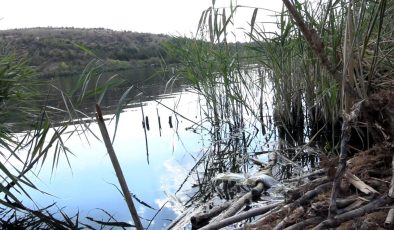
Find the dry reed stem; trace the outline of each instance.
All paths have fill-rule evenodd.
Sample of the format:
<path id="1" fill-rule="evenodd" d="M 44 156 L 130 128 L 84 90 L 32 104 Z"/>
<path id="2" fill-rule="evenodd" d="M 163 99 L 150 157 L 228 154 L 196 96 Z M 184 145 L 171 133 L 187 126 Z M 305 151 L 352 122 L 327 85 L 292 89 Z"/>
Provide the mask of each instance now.
<path id="1" fill-rule="evenodd" d="M 135 207 L 129 190 L 118 160 L 114 150 L 107 130 L 105 125 L 100 106 L 96 103 L 96 112 L 97 110 L 96 116 L 97 120 L 102 136 L 113 166 L 120 184 L 121 188 L 123 194 L 130 212 L 137 230 L 142 230 L 144 229 L 141 223 L 137 212 Z"/>

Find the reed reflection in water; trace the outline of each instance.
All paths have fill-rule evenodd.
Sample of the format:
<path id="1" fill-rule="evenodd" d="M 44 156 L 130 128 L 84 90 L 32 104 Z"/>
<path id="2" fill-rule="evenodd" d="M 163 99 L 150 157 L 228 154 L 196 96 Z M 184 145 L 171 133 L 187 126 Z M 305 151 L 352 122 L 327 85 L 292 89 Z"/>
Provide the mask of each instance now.
<path id="1" fill-rule="evenodd" d="M 128 184 L 132 193 L 155 209 L 159 209 L 162 204 L 167 200 L 167 194 L 173 194 L 185 178 L 190 169 L 194 164 L 193 158 L 197 158 L 203 148 L 204 140 L 204 132 L 193 132 L 185 130 L 194 123 L 174 114 L 175 113 L 167 108 L 172 108 L 185 117 L 197 121 L 201 120 L 199 109 L 199 95 L 184 90 L 174 94 L 164 95 L 151 101 L 142 101 L 144 113 L 149 119 L 150 128 L 147 132 L 149 151 L 149 164 L 147 164 L 144 131 L 142 127 L 142 120 L 141 109 L 138 104 L 131 105 L 121 113 L 115 140 L 113 144 Z M 98 209 L 102 209 L 113 215 L 119 221 L 129 222 L 131 219 L 125 203 L 117 188 L 117 179 L 103 143 L 87 132 L 71 136 L 65 143 L 76 156 L 69 156 L 71 170 L 65 158 L 61 159 L 59 165 L 51 175 L 51 163 L 46 163 L 39 174 L 39 178 L 33 181 L 37 187 L 53 196 L 44 195 L 36 191 L 32 191 L 32 196 L 39 207 L 44 207 L 56 201 L 58 207 L 65 207 L 65 211 L 71 214 L 79 211 L 82 218 L 88 216 L 101 220 L 108 220 L 108 215 Z M 163 227 L 169 221 L 164 219 L 174 219 L 175 213 L 166 207 L 155 219 L 152 229 Z M 137 209 L 140 216 L 150 220 L 157 211 L 137 203 Z M 113 135 L 115 128 L 115 122 L 113 113 L 104 116 L 109 133 Z M 97 124 L 93 122 L 89 125 L 92 132 L 101 138 Z M 174 127 L 170 128 L 168 121 L 170 116 Z M 161 129 L 159 131 L 158 114 L 161 121 Z M 22 199 L 28 203 L 27 198 Z M 144 226 L 148 223 L 143 221 Z M 40 170 L 37 168 L 36 173 Z"/>

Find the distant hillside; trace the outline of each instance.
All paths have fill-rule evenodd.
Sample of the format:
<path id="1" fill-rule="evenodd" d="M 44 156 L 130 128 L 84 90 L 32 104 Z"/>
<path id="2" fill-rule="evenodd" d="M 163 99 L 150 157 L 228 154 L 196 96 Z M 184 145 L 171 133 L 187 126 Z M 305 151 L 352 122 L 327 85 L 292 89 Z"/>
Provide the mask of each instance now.
<path id="1" fill-rule="evenodd" d="M 129 32 L 121 32 L 104 29 L 86 29 L 64 28 L 33 28 L 29 29 L 17 29 L 0 31 L 0 49 L 13 52 L 25 57 L 30 65 L 35 67 L 40 74 L 45 76 L 58 75 L 65 75 L 80 72 L 93 57 L 86 50 L 93 52 L 98 57 L 106 62 L 106 69 L 124 69 L 139 65 L 155 65 L 159 64 L 160 58 L 160 43 L 171 38 L 169 36 L 143 33 Z"/>

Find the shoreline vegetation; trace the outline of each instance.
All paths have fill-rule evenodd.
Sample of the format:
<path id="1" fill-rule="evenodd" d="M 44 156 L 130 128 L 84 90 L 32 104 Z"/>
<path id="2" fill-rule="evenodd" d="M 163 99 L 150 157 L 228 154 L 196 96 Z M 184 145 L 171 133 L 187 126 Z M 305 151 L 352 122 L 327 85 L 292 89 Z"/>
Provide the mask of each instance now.
<path id="1" fill-rule="evenodd" d="M 101 28 L 93 29 L 65 28 L 49 28 L 33 28 L 4 30 L 0 31 L 0 45 L 6 50 L 26 59 L 27 65 L 31 66 L 41 78 L 49 78 L 55 76 L 66 76 L 80 74 L 89 62 L 94 58 L 98 58 L 103 62 L 104 66 L 103 71 L 117 71 L 135 68 L 150 67 L 160 67 L 163 60 L 170 64 L 172 61 L 165 57 L 161 47 L 162 43 L 171 39 L 171 37 L 163 34 L 155 34 L 131 32 L 127 31 L 116 31 Z"/>
<path id="2" fill-rule="evenodd" d="M 7 46 L 17 54 L 27 58 L 27 63 L 44 76 L 82 68 L 95 54 L 115 69 L 128 67 L 136 63 L 147 65 L 159 65 L 172 74 L 168 84 L 184 80 L 207 101 L 199 110 L 207 123 L 212 144 L 205 149 L 173 197 L 184 207 L 183 214 L 168 228 L 216 229 L 226 227 L 230 229 L 391 229 L 394 225 L 394 88 L 393 40 L 394 2 L 385 0 L 377 1 L 295 1 L 283 0 L 283 11 L 274 13 L 273 21 L 278 31 L 265 31 L 264 22 L 259 16 L 265 9 L 232 4 L 228 7 L 216 7 L 215 2 L 201 14 L 198 29 L 198 37 L 191 39 L 113 31 L 102 29 L 55 29 L 41 28 L 0 32 L 0 37 L 8 42 L 0 44 Z M 17 159 L 16 149 L 31 145 L 31 153 L 24 163 L 23 170 L 13 174 L 5 167 L 0 168 L 6 176 L 0 190 L 8 198 L 0 200 L 6 207 L 27 213 L 26 219 L 35 224 L 44 220 L 44 225 L 70 229 L 78 226 L 78 216 L 70 217 L 62 213 L 64 220 L 58 220 L 44 210 L 34 211 L 22 205 L 14 195 L 11 187 L 33 186 L 25 175 L 36 163 L 44 161 L 52 144 L 60 146 L 54 157 L 56 161 L 61 153 L 68 154 L 61 139 L 62 127 L 57 127 L 54 137 L 47 137 L 48 130 L 52 128 L 50 111 L 37 105 L 29 114 L 35 114 L 36 128 L 22 143 L 16 141 L 6 127 L 2 127 L 4 137 L 2 145 Z M 12 111 L 15 101 L 29 102 L 31 98 L 20 86 L 31 72 L 17 62 L 4 56 L 2 92 L 3 111 Z M 245 35 L 251 40 L 247 43 L 229 43 L 237 12 L 245 8 L 253 9 Z M 79 92 L 76 104 L 84 99 L 89 78 L 79 80 L 73 93 Z M 177 194 L 185 186 L 191 184 L 198 191 L 181 201 Z M 72 110 L 65 113 L 71 125 L 78 111 Z M 257 63 L 257 68 L 245 70 L 244 65 Z M 100 102 L 106 89 L 96 91 Z M 110 226 L 131 227 L 126 223 L 116 223 Z M 129 89 L 121 96 L 120 105 L 127 96 Z M 0 210 L 0 214 L 7 218 L 11 215 Z M 176 68 L 167 68 L 170 63 L 177 63 Z M 196 130 L 202 122 L 190 128 Z M 156 215 L 149 220 L 149 228 Z M 118 120 L 122 104 L 116 115 Z M 67 97 L 65 105 L 71 104 Z M 65 34 L 70 38 L 60 39 Z M 22 37 L 21 31 L 28 32 Z"/>
<path id="3" fill-rule="evenodd" d="M 180 58 L 178 77 L 189 79 L 193 87 L 209 102 L 204 113 L 212 125 L 212 147 L 195 166 L 190 174 L 195 175 L 195 186 L 199 188 L 198 192 L 185 202 L 183 215 L 172 223 L 168 229 L 181 229 L 189 225 L 193 229 L 301 229 L 323 229 L 337 227 L 341 229 L 391 229 L 393 225 L 394 211 L 389 212 L 394 199 L 394 154 L 393 149 L 394 105 L 393 27 L 394 4 L 389 1 L 370 2 L 364 1 L 295 1 L 283 0 L 283 11 L 274 13 L 272 21 L 277 27 L 277 31 L 267 31 L 258 16 L 265 13 L 265 9 L 230 4 L 230 7 L 216 7 L 215 2 L 201 14 L 197 41 L 186 41 L 183 45 L 168 46 L 169 52 Z M 244 50 L 232 52 L 228 37 L 234 35 L 231 30 L 236 23 L 236 13 L 246 8 L 252 8 L 249 27 L 244 30 L 251 42 L 243 47 L 249 49 L 246 56 L 242 55 Z M 261 68 L 257 79 L 242 70 L 242 63 L 260 63 Z M 269 154 L 275 155 L 273 164 L 259 163 L 260 170 L 256 173 L 252 166 L 261 159 L 269 159 Z M 251 149 L 252 137 L 259 138 L 264 154 Z M 249 172 L 253 172 L 254 181 L 245 192 L 245 184 L 250 178 Z M 267 177 L 280 181 L 280 186 L 276 187 L 267 181 Z M 267 141 L 273 137 L 277 143 L 273 146 Z M 272 110 L 267 106 L 268 102 L 273 106 Z M 386 184 L 375 183 L 376 179 Z"/>

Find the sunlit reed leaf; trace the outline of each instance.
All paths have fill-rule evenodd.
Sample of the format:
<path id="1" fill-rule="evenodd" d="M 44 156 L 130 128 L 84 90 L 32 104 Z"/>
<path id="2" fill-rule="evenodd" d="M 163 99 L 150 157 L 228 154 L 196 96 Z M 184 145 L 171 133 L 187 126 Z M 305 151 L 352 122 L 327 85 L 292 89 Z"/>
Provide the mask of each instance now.
<path id="1" fill-rule="evenodd" d="M 151 206 L 137 197 L 135 194 L 132 194 L 133 198 L 139 203 L 144 206 L 153 210 L 157 210 Z"/>
<path id="2" fill-rule="evenodd" d="M 131 91 L 134 87 L 134 85 L 132 85 L 122 94 L 121 98 L 120 98 L 115 111 L 115 128 L 112 140 L 112 142 L 114 142 L 117 131 L 118 125 L 120 119 L 120 115 L 124 107 L 129 101 L 128 97 Z"/>
<path id="3" fill-rule="evenodd" d="M 135 225 L 132 225 L 125 222 L 119 222 L 109 221 L 105 221 L 95 220 L 94 218 L 90 217 L 85 217 L 89 220 L 104 226 L 115 227 L 123 227 L 121 228 L 130 227 L 135 227 Z"/>
<path id="4" fill-rule="evenodd" d="M 251 17 L 250 30 L 250 34 L 252 34 L 254 30 L 255 22 L 257 16 L 258 10 L 258 8 L 255 8 L 253 12 L 252 19 Z"/>

